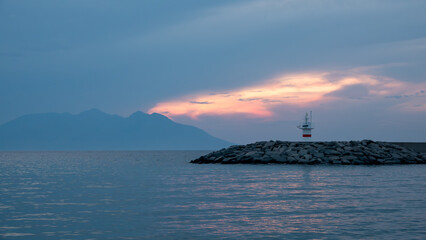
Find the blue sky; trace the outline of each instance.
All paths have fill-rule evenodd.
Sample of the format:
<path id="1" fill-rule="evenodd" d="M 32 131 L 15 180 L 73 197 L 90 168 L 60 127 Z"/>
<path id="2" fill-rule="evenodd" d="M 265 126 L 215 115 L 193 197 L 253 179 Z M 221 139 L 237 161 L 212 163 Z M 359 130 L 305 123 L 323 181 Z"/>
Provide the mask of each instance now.
<path id="1" fill-rule="evenodd" d="M 106 112 L 125 116 L 139 110 L 147 112 L 161 112 L 176 121 L 201 127 L 213 135 L 239 143 L 271 139 L 294 140 L 300 139 L 300 131 L 295 127 L 307 110 L 313 110 L 316 127 L 313 133 L 316 140 L 343 140 L 368 138 L 393 141 L 426 141 L 426 26 L 426 1 L 374 1 L 303 0 L 221 1 L 105 1 L 93 0 L 58 1 L 24 1 L 0 0 L 0 124 L 24 114 L 46 112 L 69 112 L 76 113 L 92 108 L 98 108 Z"/>

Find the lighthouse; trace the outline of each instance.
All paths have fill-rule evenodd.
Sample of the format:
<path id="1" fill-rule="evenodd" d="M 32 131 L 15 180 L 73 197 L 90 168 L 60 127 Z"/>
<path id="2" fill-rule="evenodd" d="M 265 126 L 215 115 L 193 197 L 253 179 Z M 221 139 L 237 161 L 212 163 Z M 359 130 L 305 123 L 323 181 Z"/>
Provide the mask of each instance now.
<path id="1" fill-rule="evenodd" d="M 305 117 L 305 121 L 303 122 L 298 126 L 297 127 L 302 130 L 302 135 L 303 139 L 309 140 L 312 137 L 311 130 L 315 128 L 313 128 L 312 119 L 312 111 L 310 111 L 310 114 L 306 113 Z"/>

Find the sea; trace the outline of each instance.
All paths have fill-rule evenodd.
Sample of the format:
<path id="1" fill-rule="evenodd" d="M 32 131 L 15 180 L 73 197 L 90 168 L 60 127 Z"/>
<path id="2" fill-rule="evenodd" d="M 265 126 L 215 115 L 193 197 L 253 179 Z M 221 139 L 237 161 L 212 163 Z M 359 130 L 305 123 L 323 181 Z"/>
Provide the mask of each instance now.
<path id="1" fill-rule="evenodd" d="M 86 152 L 0 152 L 0 239 L 64 239 L 252 239 L 426 239 L 426 165 L 361 166 L 303 165 L 238 165 L 192 164 L 188 162 L 209 151 L 90 151 Z"/>

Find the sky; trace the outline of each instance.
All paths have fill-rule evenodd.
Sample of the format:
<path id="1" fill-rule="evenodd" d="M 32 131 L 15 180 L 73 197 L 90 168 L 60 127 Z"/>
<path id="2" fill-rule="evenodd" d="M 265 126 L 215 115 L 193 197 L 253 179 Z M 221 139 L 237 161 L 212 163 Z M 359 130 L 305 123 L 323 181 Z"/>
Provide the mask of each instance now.
<path id="1" fill-rule="evenodd" d="M 216 137 L 240 144 L 263 140 L 301 140 L 301 131 L 296 127 L 308 111 L 313 111 L 313 140 L 355 140 L 368 139 L 388 141 L 426 141 L 426 0 L 355 0 L 351 1 L 331 0 L 248 0 L 244 1 L 220 0 L 209 1 L 189 0 L 138 1 L 82 0 L 65 1 L 49 0 L 19 1 L 12 0 L 0 0 L 0 125 L 25 114 L 49 112 L 65 112 L 78 113 L 95 107 L 108 113 L 127 116 L 136 111 L 161 113 L 178 122 L 199 127 Z"/>

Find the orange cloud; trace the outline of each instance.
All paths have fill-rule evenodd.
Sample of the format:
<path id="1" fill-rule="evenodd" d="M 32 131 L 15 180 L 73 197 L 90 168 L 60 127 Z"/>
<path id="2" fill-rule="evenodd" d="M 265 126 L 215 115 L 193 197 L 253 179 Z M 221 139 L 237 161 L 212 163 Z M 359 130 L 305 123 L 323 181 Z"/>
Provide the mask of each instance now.
<path id="1" fill-rule="evenodd" d="M 149 110 L 149 114 L 155 112 L 171 117 L 181 115 L 185 115 L 195 119 L 199 116 L 204 115 L 226 115 L 241 114 L 253 117 L 268 117 L 273 116 L 273 108 L 282 105 L 304 106 L 313 103 L 320 103 L 337 100 L 342 98 L 342 96 L 331 94 L 352 86 L 361 86 L 367 90 L 367 95 L 368 99 L 380 97 L 383 98 L 387 96 L 397 96 L 403 94 L 414 94 L 414 91 L 418 91 L 419 86 L 389 78 L 370 76 L 372 75 L 361 75 L 341 77 L 340 79 L 331 78 L 331 73 L 324 72 L 322 73 L 314 73 L 287 75 L 263 82 L 257 85 L 231 90 L 224 92 L 212 92 L 196 94 L 180 98 L 180 99 L 159 103 Z M 426 88 L 425 83 L 421 87 Z"/>

